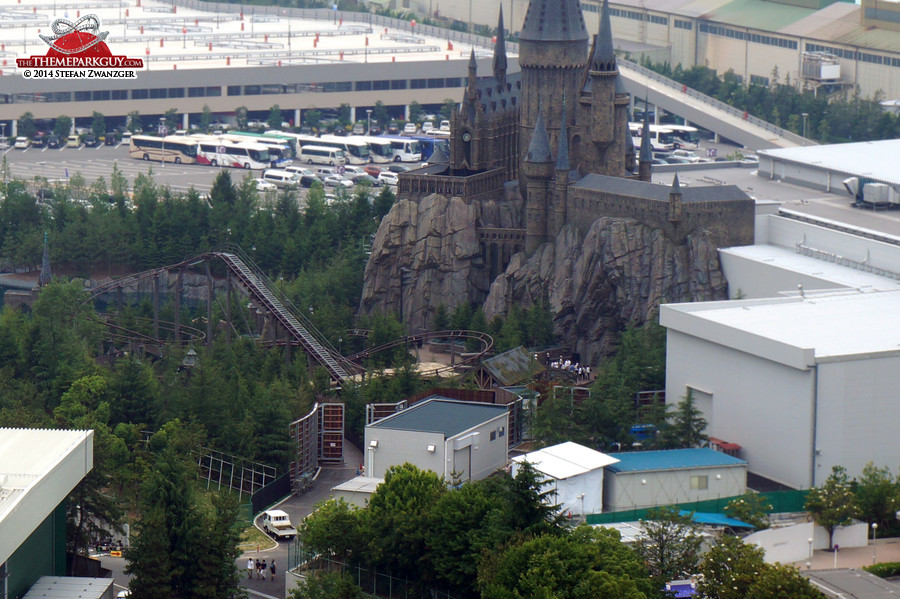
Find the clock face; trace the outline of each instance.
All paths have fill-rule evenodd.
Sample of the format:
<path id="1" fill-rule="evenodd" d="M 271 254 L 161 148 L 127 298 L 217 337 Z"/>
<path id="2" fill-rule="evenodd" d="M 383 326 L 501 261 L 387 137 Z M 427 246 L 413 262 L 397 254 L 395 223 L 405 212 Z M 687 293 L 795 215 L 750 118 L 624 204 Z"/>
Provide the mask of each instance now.
<path id="1" fill-rule="evenodd" d="M 471 135 L 469 132 L 465 132 L 462 136 L 462 140 L 465 142 L 467 142 L 471 141 Z"/>

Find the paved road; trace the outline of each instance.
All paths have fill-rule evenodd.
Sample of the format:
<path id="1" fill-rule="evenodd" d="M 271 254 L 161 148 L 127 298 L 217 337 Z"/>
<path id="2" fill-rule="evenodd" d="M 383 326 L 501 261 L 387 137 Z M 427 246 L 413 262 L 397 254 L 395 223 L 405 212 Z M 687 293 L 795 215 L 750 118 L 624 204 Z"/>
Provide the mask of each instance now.
<path id="1" fill-rule="evenodd" d="M 64 180 L 80 172 L 89 184 L 101 176 L 109 183 L 114 163 L 131 184 L 138 174 L 147 174 L 152 167 L 154 179 L 158 184 L 167 185 L 175 192 L 184 192 L 193 187 L 202 194 L 208 193 L 215 177 L 221 169 L 208 166 L 150 162 L 129 158 L 127 143 L 115 147 L 109 146 L 52 149 L 46 148 L 30 148 L 23 150 L 11 148 L 2 152 L 13 178 L 28 180 L 38 176 L 53 180 Z M 238 169 L 229 169 L 234 182 L 240 181 L 249 172 L 255 177 L 261 176 L 261 171 L 245 171 Z"/>

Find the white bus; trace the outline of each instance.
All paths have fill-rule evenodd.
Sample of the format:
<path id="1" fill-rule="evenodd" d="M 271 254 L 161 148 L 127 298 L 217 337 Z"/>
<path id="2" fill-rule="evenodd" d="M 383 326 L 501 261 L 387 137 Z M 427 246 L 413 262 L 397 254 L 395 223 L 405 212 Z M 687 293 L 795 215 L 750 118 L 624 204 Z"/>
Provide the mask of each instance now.
<path id="1" fill-rule="evenodd" d="M 244 142 L 236 143 L 220 137 L 203 136 L 199 140 L 199 148 L 197 154 L 197 163 L 206 165 L 250 169 L 265 169 L 270 167 L 269 147 L 261 144 L 250 142 Z"/>
<path id="2" fill-rule="evenodd" d="M 382 136 L 382 139 L 390 142 L 393 150 L 393 162 L 420 162 L 422 159 L 421 149 L 417 140 L 406 137 L 398 136 Z"/>
<path id="3" fill-rule="evenodd" d="M 307 164 L 322 164 L 332 166 L 344 165 L 345 161 L 343 151 L 337 148 L 320 145 L 304 145 L 300 147 L 300 153 L 299 160 Z"/>
<path id="4" fill-rule="evenodd" d="M 319 145 L 338 148 L 342 150 L 347 164 L 358 165 L 368 164 L 371 160 L 369 147 L 367 143 L 354 137 L 327 135 L 322 135 L 315 143 Z"/>
<path id="5" fill-rule="evenodd" d="M 672 152 L 675 148 L 675 133 L 666 126 L 649 124 L 651 146 L 654 152 Z M 643 124 L 632 122 L 628 124 L 635 148 L 640 148 L 642 134 Z"/>
<path id="6" fill-rule="evenodd" d="M 390 140 L 384 139 L 378 136 L 355 136 L 355 139 L 362 141 L 368 145 L 371 162 L 380 164 L 393 162 L 394 152 Z"/>
<path id="7" fill-rule="evenodd" d="M 674 143 L 677 148 L 690 149 L 695 149 L 699 147 L 700 137 L 698 129 L 696 127 L 685 125 L 676 125 L 668 124 L 664 126 L 671 130 L 675 137 Z"/>
<path id="8" fill-rule="evenodd" d="M 129 156 L 136 159 L 191 164 L 197 162 L 198 141 L 178 136 L 158 137 L 154 136 L 134 135 L 130 138 Z"/>
<path id="9" fill-rule="evenodd" d="M 261 135 L 251 136 L 237 132 L 233 133 L 227 133 L 217 137 L 236 143 L 255 143 L 263 145 L 267 147 L 269 151 L 270 166 L 273 168 L 281 168 L 291 165 L 294 157 L 294 152 L 289 144 L 286 140 L 273 137 L 268 137 Z"/>

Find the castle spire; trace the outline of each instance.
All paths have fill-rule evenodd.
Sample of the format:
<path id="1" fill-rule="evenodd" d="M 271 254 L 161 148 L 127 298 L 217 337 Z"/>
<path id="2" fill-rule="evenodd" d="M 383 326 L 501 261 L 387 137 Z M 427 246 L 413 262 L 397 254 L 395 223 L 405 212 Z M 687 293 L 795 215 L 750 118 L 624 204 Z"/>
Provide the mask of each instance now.
<path id="1" fill-rule="evenodd" d="M 594 46 L 594 51 L 591 61 L 590 69 L 594 71 L 612 71 L 616 70 L 616 60 L 614 50 L 609 11 L 608 0 L 604 0 L 602 6 L 600 22 L 600 27 L 597 40 Z"/>
<path id="2" fill-rule="evenodd" d="M 507 58 L 505 43 L 505 30 L 504 26 L 502 5 L 501 4 L 499 13 L 496 40 L 494 47 L 493 68 L 494 77 L 500 87 L 505 88 L 506 84 Z"/>
<path id="3" fill-rule="evenodd" d="M 564 171 L 568 172 L 570 170 L 567 126 L 566 117 L 566 98 L 563 94 L 562 104 L 561 121 L 558 146 L 556 166 L 556 171 Z"/>
<path id="4" fill-rule="evenodd" d="M 681 195 L 682 191 L 681 192 L 681 187 L 677 172 L 676 172 L 673 179 L 672 185 L 670 190 L 670 194 L 676 194 Z"/>
<path id="5" fill-rule="evenodd" d="M 52 280 L 52 275 L 49 254 L 48 238 L 46 230 L 44 234 L 43 251 L 41 269 L 39 277 L 39 285 L 42 287 L 48 284 Z"/>
<path id="6" fill-rule="evenodd" d="M 541 107 L 539 107 L 538 115 L 533 134 L 528 149 L 525 160 L 526 162 L 537 163 L 552 163 L 552 159 L 549 138 L 543 116 Z"/>
<path id="7" fill-rule="evenodd" d="M 519 38 L 526 41 L 587 41 L 589 37 L 586 29 L 580 4 L 577 0 L 531 0 L 526 15 Z"/>
<path id="8" fill-rule="evenodd" d="M 642 181 L 650 182 L 652 178 L 652 167 L 653 155 L 650 134 L 649 118 L 645 99 L 645 107 L 641 137 L 641 142 L 638 163 L 638 178 Z"/>

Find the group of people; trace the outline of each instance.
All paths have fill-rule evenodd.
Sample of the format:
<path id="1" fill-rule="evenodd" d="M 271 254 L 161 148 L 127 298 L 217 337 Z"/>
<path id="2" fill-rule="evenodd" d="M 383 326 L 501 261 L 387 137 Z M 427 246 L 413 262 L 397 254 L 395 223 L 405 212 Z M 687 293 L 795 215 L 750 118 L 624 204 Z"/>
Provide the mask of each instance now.
<path id="1" fill-rule="evenodd" d="M 552 369 L 564 370 L 576 376 L 578 382 L 589 381 L 591 377 L 591 371 L 590 366 L 582 365 L 578 362 L 571 359 L 564 359 L 560 359 L 550 362 L 548 366 Z"/>
<path id="2" fill-rule="evenodd" d="M 252 579 L 254 570 L 256 570 L 257 578 L 265 580 L 266 576 L 267 570 L 271 573 L 271 580 L 275 580 L 276 570 L 276 564 L 274 558 L 268 566 L 265 558 L 261 560 L 257 559 L 255 561 L 251 558 L 248 558 L 247 569 L 248 579 Z"/>

